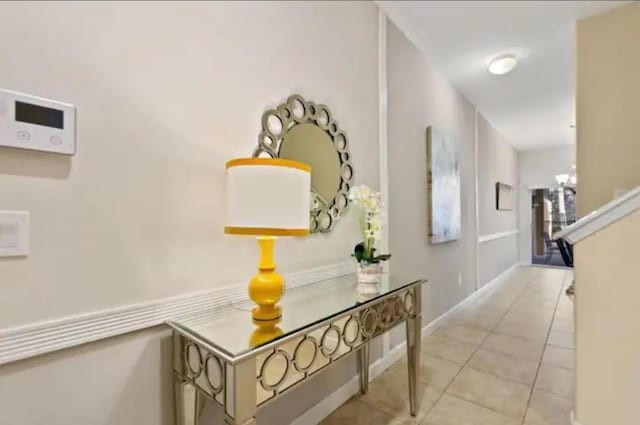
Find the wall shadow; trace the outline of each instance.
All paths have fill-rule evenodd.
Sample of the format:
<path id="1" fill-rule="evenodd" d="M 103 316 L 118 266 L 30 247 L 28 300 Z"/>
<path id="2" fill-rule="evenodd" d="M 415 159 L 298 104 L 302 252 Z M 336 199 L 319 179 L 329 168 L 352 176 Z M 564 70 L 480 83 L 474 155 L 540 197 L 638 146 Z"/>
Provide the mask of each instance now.
<path id="1" fill-rule="evenodd" d="M 72 161 L 72 156 L 60 154 L 44 152 L 26 150 L 8 147 L 0 147 L 0 174 L 43 178 L 64 179 L 68 179 L 70 174 Z"/>

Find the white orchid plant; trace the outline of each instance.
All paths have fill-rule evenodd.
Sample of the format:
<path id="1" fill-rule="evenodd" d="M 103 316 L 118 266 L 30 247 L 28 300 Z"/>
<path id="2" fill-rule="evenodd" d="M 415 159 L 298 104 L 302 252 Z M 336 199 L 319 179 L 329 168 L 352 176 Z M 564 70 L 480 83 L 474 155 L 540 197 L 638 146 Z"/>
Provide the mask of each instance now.
<path id="1" fill-rule="evenodd" d="M 352 188 L 349 193 L 349 199 L 354 205 L 359 216 L 359 220 L 363 241 L 359 243 L 355 246 L 353 255 L 359 263 L 374 264 L 387 260 L 392 256 L 389 254 L 376 255 L 376 243 L 380 242 L 382 238 L 383 220 L 383 213 L 380 192 L 373 190 L 365 185 L 360 185 Z"/>

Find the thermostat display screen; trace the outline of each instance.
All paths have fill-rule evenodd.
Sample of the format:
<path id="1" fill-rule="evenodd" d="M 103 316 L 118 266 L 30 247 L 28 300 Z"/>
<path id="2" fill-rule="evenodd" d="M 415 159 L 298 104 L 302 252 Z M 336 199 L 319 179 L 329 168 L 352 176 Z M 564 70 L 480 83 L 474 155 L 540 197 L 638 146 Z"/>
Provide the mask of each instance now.
<path id="1" fill-rule="evenodd" d="M 15 101 L 15 117 L 16 121 L 60 129 L 64 129 L 64 112 L 60 110 L 22 102 L 18 101 Z"/>

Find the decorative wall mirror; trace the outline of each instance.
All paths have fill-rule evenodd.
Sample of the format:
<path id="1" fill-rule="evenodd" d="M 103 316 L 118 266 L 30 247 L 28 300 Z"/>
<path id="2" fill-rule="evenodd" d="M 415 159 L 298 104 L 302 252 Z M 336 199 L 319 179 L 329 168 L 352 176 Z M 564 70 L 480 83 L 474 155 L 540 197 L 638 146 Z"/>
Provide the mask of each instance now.
<path id="1" fill-rule="evenodd" d="M 268 110 L 262 115 L 262 129 L 258 138 L 258 147 L 254 152 L 254 157 L 263 156 L 296 160 L 310 165 L 312 170 L 311 180 L 313 204 L 310 221 L 310 232 L 329 232 L 349 204 L 348 195 L 354 176 L 346 133 L 340 129 L 327 106 L 305 100 L 302 96 L 294 94 L 276 108 Z"/>

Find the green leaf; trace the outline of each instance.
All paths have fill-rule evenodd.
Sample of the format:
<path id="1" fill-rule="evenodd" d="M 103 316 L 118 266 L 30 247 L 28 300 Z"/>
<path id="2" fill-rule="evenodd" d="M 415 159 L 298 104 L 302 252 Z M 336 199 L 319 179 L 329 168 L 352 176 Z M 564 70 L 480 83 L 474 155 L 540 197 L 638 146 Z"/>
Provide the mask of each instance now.
<path id="1" fill-rule="evenodd" d="M 389 254 L 382 254 L 384 255 L 379 255 L 375 257 L 374 256 L 374 260 L 376 260 L 376 262 L 385 261 L 389 260 L 391 257 L 391 255 Z"/>
<path id="2" fill-rule="evenodd" d="M 356 259 L 358 262 L 362 262 L 364 260 L 365 248 L 364 244 L 365 243 L 361 242 L 354 247 L 354 251 L 353 255 Z"/>

